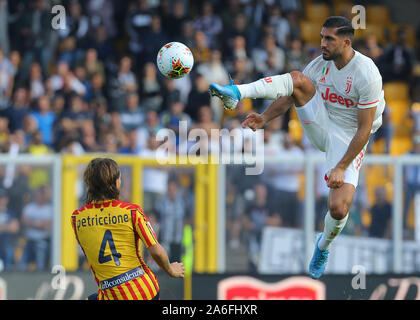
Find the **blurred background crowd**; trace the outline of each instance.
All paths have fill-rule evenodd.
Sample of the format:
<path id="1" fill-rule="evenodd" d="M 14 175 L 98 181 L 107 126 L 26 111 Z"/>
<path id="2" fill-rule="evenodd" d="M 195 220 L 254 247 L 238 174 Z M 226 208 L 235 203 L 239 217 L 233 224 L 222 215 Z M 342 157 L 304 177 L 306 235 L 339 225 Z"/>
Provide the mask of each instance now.
<path id="1" fill-rule="evenodd" d="M 0 152 L 12 155 L 23 153 L 42 155 L 57 153 L 81 154 L 99 152 L 153 156 L 160 144 L 156 135 L 162 129 L 171 129 L 178 133 L 180 121 L 185 121 L 188 129 L 203 128 L 209 133 L 211 129 L 236 129 L 250 110 L 262 112 L 270 101 L 244 99 L 234 111 L 225 111 L 217 98 L 209 97 L 208 83 L 228 84 L 230 75 L 237 84 L 250 82 L 262 77 L 303 69 L 307 63 L 320 54 L 319 35 L 322 22 L 330 15 L 344 15 L 352 19 L 351 7 L 357 4 L 366 6 L 368 13 L 367 30 L 357 30 L 354 48 L 374 59 L 382 73 L 388 106 L 382 127 L 372 139 L 369 152 L 387 154 L 420 153 L 420 53 L 416 26 L 394 21 L 393 12 L 381 1 L 238 0 L 133 0 L 121 1 L 103 0 L 69 1 L 27 0 L 0 0 Z M 299 164 L 265 166 L 264 174 L 257 176 L 245 176 L 240 166 L 227 171 L 227 238 L 229 250 L 245 250 L 249 258 L 249 267 L 255 269 L 262 228 L 267 225 L 301 228 L 304 170 Z M 14 175 L 21 177 L 8 184 L 6 167 L 0 167 L 4 187 L 0 192 L 0 253 L 6 269 L 38 270 L 46 268 L 52 216 L 51 199 L 48 190 L 51 180 L 47 169 L 20 166 Z M 183 223 L 192 219 L 193 211 L 192 172 L 176 172 L 172 169 L 151 169 L 144 174 L 145 207 L 172 256 L 179 257 Z M 362 176 L 351 218 L 344 232 L 354 235 L 390 238 L 391 205 L 389 201 L 391 175 L 385 166 L 371 168 Z M 301 130 L 295 112 L 291 111 L 272 121 L 264 131 L 265 155 L 291 155 L 296 158 L 316 153 Z M 193 51 L 195 65 L 190 75 L 178 80 L 166 79 L 158 73 L 155 62 L 158 51 L 165 43 L 179 40 Z M 410 198 L 405 209 L 405 228 L 413 228 L 410 202 L 420 187 L 417 166 L 407 173 L 407 194 Z M 328 190 L 320 178 L 316 187 L 317 230 L 321 230 Z M 61 3 L 66 9 L 66 28 L 55 30 L 51 24 L 51 7 Z M 176 139 L 171 150 L 180 154 L 180 140 Z M 319 166 L 317 177 L 323 178 L 323 168 Z M 245 152 L 245 142 L 236 152 Z"/>

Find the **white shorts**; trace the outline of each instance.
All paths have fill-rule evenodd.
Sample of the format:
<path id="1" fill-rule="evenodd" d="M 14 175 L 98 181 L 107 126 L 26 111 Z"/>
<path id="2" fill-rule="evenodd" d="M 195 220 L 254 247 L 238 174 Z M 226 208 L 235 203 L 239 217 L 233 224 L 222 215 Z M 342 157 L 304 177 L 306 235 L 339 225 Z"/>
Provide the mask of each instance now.
<path id="1" fill-rule="evenodd" d="M 300 123 L 309 139 L 316 148 L 326 153 L 326 167 L 325 180 L 328 180 L 329 173 L 337 164 L 342 158 L 346 152 L 350 143 L 356 132 L 346 131 L 331 120 L 330 119 L 322 98 L 317 91 L 313 98 L 304 106 L 296 108 Z M 362 150 L 351 163 L 345 171 L 344 183 L 349 183 L 357 187 L 360 169 L 367 149 L 367 143 Z"/>

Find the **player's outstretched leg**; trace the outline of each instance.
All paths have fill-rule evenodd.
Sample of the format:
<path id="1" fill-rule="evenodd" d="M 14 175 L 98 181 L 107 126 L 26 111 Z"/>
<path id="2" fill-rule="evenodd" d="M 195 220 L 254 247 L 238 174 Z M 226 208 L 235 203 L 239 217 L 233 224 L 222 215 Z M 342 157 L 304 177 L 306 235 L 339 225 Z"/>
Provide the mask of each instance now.
<path id="1" fill-rule="evenodd" d="M 226 109 L 233 110 L 237 105 L 240 100 L 245 98 L 275 100 L 281 97 L 290 96 L 294 97 L 297 107 L 304 105 L 310 100 L 315 93 L 315 89 L 310 80 L 299 71 L 294 71 L 289 73 L 263 78 L 251 83 L 238 85 L 234 85 L 232 80 L 229 85 L 223 86 L 216 84 L 210 84 L 209 89 L 211 95 L 219 97 L 222 101 Z"/>

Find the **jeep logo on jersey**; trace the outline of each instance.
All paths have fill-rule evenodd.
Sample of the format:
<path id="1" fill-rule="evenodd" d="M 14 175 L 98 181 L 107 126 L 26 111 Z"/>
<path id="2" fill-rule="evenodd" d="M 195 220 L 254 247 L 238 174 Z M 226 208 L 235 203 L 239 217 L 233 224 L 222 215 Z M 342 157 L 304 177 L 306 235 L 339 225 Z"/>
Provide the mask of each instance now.
<path id="1" fill-rule="evenodd" d="M 221 300 L 325 300 L 326 292 L 325 284 L 318 280 L 311 279 L 307 277 L 290 277 L 284 280 L 274 283 L 267 283 L 251 277 L 245 276 L 238 276 L 234 277 L 230 277 L 219 282 L 218 285 L 218 299 Z"/>
<path id="2" fill-rule="evenodd" d="M 351 99 L 345 98 L 334 93 L 330 93 L 330 88 L 327 88 L 327 89 L 325 93 L 326 94 L 322 93 L 322 97 L 326 102 L 327 100 L 330 101 L 332 103 L 338 103 L 341 105 L 345 105 L 347 109 L 348 108 L 349 108 L 355 105 L 355 104 Z"/>

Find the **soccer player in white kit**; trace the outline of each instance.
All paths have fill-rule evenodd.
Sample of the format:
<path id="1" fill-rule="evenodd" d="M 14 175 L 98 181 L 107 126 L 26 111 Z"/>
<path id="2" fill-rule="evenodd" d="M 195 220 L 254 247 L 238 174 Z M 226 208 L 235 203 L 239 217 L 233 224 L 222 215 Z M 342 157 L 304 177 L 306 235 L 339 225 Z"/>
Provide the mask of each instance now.
<path id="1" fill-rule="evenodd" d="M 287 112 L 290 107 L 295 106 L 301 124 L 308 137 L 316 148 L 326 153 L 327 172 L 324 177 L 330 190 L 328 200 L 328 212 L 326 213 L 324 229 L 317 239 L 313 256 L 309 268 L 309 273 L 312 278 L 318 278 L 323 274 L 327 262 L 330 244 L 344 228 L 357 184 L 360 168 L 364 159 L 369 138 L 382 124 L 382 114 L 385 107 L 384 94 L 382 88 L 382 79 L 378 69 L 372 60 L 352 48 L 354 30 L 350 21 L 345 17 L 333 16 L 324 21 L 321 31 L 321 55 L 310 62 L 302 72 L 296 71 L 280 75 L 264 78 L 248 84 L 222 86 L 215 84 L 210 84 L 210 93 L 222 99 L 225 108 L 233 109 L 242 98 L 261 98 L 275 100 L 262 114 L 250 113 L 241 125 L 255 130 L 263 128 L 265 124 L 274 118 Z"/>

